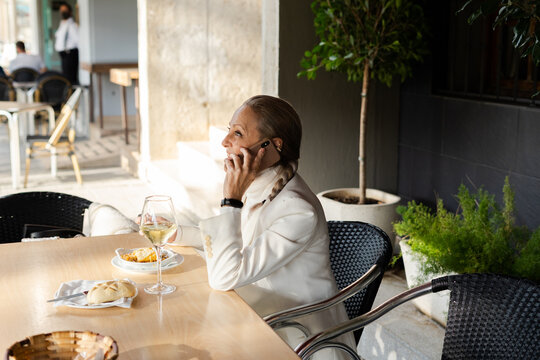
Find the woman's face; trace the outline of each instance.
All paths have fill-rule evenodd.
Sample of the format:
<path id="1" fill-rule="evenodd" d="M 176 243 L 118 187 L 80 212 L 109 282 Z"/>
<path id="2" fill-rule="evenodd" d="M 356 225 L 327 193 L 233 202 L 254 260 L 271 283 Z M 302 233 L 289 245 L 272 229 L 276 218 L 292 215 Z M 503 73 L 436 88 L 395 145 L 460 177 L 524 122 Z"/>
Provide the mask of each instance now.
<path id="1" fill-rule="evenodd" d="M 249 106 L 243 105 L 235 112 L 229 124 L 229 129 L 228 133 L 223 140 L 222 144 L 226 149 L 228 155 L 233 154 L 241 154 L 240 147 L 249 148 L 256 144 L 261 139 L 261 135 L 257 128 L 257 122 L 256 115 Z"/>

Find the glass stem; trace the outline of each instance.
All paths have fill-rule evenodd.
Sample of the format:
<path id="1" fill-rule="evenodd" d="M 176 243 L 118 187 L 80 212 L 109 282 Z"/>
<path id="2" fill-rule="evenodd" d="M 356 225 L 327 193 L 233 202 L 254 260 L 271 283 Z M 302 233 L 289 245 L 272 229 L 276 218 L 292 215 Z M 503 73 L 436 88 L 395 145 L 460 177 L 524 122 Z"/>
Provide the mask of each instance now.
<path id="1" fill-rule="evenodd" d="M 161 267 L 161 247 L 157 246 L 154 246 L 156 252 L 157 260 L 157 267 L 158 267 L 157 271 L 158 277 L 158 281 L 157 283 L 160 288 L 163 286 L 162 280 Z"/>

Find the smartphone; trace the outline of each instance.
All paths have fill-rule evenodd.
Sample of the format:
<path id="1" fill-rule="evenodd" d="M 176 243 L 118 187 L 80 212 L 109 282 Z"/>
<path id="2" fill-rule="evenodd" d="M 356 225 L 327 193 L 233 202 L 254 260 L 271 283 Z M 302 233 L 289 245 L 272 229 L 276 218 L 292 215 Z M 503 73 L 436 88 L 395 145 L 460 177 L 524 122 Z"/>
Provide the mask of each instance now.
<path id="1" fill-rule="evenodd" d="M 260 148 L 266 148 L 265 152 L 261 161 L 260 168 L 263 169 L 267 168 L 273 165 L 280 160 L 280 155 L 272 141 L 266 140 L 261 143 L 257 144 L 252 147 L 248 149 L 254 158 L 257 154 Z"/>

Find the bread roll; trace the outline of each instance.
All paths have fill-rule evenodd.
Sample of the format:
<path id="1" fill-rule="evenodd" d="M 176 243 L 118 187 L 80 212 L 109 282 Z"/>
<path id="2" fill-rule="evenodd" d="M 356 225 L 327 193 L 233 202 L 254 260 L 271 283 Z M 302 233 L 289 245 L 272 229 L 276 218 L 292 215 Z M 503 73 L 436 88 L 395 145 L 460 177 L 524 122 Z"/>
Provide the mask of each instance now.
<path id="1" fill-rule="evenodd" d="M 109 281 L 95 285 L 87 294 L 87 300 L 88 304 L 97 304 L 114 301 L 126 297 L 131 297 L 135 295 L 135 286 L 131 283 L 127 281 L 123 280 L 112 280 L 114 281 Z"/>

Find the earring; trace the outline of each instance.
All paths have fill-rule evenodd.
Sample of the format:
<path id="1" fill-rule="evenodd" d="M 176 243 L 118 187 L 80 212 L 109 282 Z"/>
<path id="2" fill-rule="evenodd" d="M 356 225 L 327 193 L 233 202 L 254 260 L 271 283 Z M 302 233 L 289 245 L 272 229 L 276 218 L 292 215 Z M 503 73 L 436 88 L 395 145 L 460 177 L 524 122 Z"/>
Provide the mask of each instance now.
<path id="1" fill-rule="evenodd" d="M 281 145 L 276 148 L 278 152 L 281 152 L 282 148 L 281 150 Z"/>

